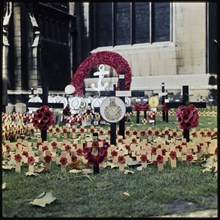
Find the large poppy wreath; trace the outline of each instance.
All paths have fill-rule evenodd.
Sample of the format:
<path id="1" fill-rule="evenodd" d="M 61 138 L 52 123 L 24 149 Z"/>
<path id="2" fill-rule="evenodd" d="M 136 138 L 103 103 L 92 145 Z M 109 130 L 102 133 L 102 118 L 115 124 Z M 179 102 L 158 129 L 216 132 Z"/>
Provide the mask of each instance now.
<path id="1" fill-rule="evenodd" d="M 55 121 L 55 117 L 53 111 L 52 113 L 47 105 L 44 105 L 42 106 L 34 113 L 33 124 L 34 127 L 39 129 L 42 130 L 48 130 L 49 126 L 53 125 Z"/>
<path id="2" fill-rule="evenodd" d="M 176 116 L 179 120 L 180 121 L 179 126 L 182 129 L 191 130 L 189 129 L 194 128 L 198 126 L 198 121 L 199 117 L 197 108 L 192 104 L 191 104 L 188 106 L 182 105 L 178 107 L 176 114 Z"/>
<path id="3" fill-rule="evenodd" d="M 98 52 L 94 54 L 93 54 L 83 61 L 77 69 L 73 77 L 72 76 L 71 85 L 75 86 L 75 90 L 74 94 L 83 95 L 83 84 L 84 80 L 91 70 L 97 65 L 101 64 L 105 64 L 110 66 L 114 68 L 118 76 L 122 71 L 125 75 L 125 90 L 129 90 L 130 89 L 131 81 L 131 71 L 130 67 L 128 63 L 122 56 L 117 53 L 108 51 L 101 51 L 103 52 Z M 118 81 L 116 89 L 119 90 L 119 81 Z"/>

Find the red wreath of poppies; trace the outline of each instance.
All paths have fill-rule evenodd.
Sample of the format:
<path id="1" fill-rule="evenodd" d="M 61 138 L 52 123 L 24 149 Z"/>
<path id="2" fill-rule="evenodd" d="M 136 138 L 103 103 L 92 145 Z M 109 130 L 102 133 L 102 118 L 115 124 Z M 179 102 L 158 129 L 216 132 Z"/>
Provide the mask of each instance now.
<path id="1" fill-rule="evenodd" d="M 105 64 L 110 66 L 114 68 L 116 71 L 118 75 L 123 72 L 125 75 L 125 90 L 129 90 L 130 89 L 131 81 L 131 71 L 130 67 L 128 63 L 122 56 L 117 53 L 108 51 L 101 51 L 103 52 L 98 52 L 94 54 L 93 54 L 83 61 L 77 69 L 71 81 L 71 85 L 75 86 L 75 90 L 74 94 L 83 95 L 83 84 L 84 80 L 89 73 L 96 65 Z M 119 89 L 119 80 L 117 86 L 116 90 L 117 89 Z"/>
<path id="2" fill-rule="evenodd" d="M 52 113 L 47 105 L 44 105 L 42 106 L 34 113 L 33 124 L 34 127 L 39 129 L 40 130 L 48 130 L 49 126 L 53 125 L 55 121 L 55 117 L 53 111 Z"/>
<path id="3" fill-rule="evenodd" d="M 199 117 L 197 108 L 192 104 L 191 104 L 188 106 L 182 105 L 178 107 L 176 114 L 176 116 L 179 120 L 180 121 L 179 126 L 182 129 L 191 130 L 189 129 L 194 128 L 198 126 L 198 121 Z"/>

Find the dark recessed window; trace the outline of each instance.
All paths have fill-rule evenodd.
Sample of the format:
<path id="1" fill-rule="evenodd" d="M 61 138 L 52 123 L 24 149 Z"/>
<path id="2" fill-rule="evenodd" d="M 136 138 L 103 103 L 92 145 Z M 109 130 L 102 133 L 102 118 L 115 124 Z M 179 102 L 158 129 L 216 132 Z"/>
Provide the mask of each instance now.
<path id="1" fill-rule="evenodd" d="M 127 45 L 137 44 L 142 43 L 151 43 L 156 42 L 171 41 L 170 37 L 171 35 L 171 3 L 167 2 L 159 2 L 155 3 L 145 2 L 134 2 L 136 3 L 126 2 L 114 3 L 110 2 L 104 3 L 96 3 L 92 4 L 92 12 L 93 14 L 91 23 L 93 26 L 91 25 L 94 35 L 93 48 L 104 46 Z"/>

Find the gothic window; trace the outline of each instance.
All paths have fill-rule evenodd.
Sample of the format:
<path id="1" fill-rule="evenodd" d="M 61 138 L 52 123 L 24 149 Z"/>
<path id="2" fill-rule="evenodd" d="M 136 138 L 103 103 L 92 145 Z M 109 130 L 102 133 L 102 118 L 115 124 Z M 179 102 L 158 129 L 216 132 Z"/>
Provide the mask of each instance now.
<path id="1" fill-rule="evenodd" d="M 115 3 L 111 2 L 103 3 L 93 3 L 91 7 L 92 7 L 93 19 L 90 24 L 94 34 L 93 41 L 93 48 L 103 46 L 128 45 L 143 43 L 151 43 L 156 42 L 171 41 L 171 7 L 172 3 L 166 2 L 159 2 L 155 3 L 147 2 L 121 2 Z"/>

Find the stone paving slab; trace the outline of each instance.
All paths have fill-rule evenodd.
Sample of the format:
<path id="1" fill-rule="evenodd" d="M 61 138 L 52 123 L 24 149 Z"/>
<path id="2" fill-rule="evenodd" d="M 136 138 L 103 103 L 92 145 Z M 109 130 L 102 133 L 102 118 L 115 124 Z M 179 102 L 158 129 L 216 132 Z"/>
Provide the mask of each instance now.
<path id="1" fill-rule="evenodd" d="M 214 209 L 210 210 L 206 210 L 200 211 L 190 212 L 178 214 L 174 214 L 161 216 L 159 217 L 203 217 L 205 218 L 210 217 L 214 217 L 212 218 L 218 217 L 218 211 L 217 209 Z"/>

